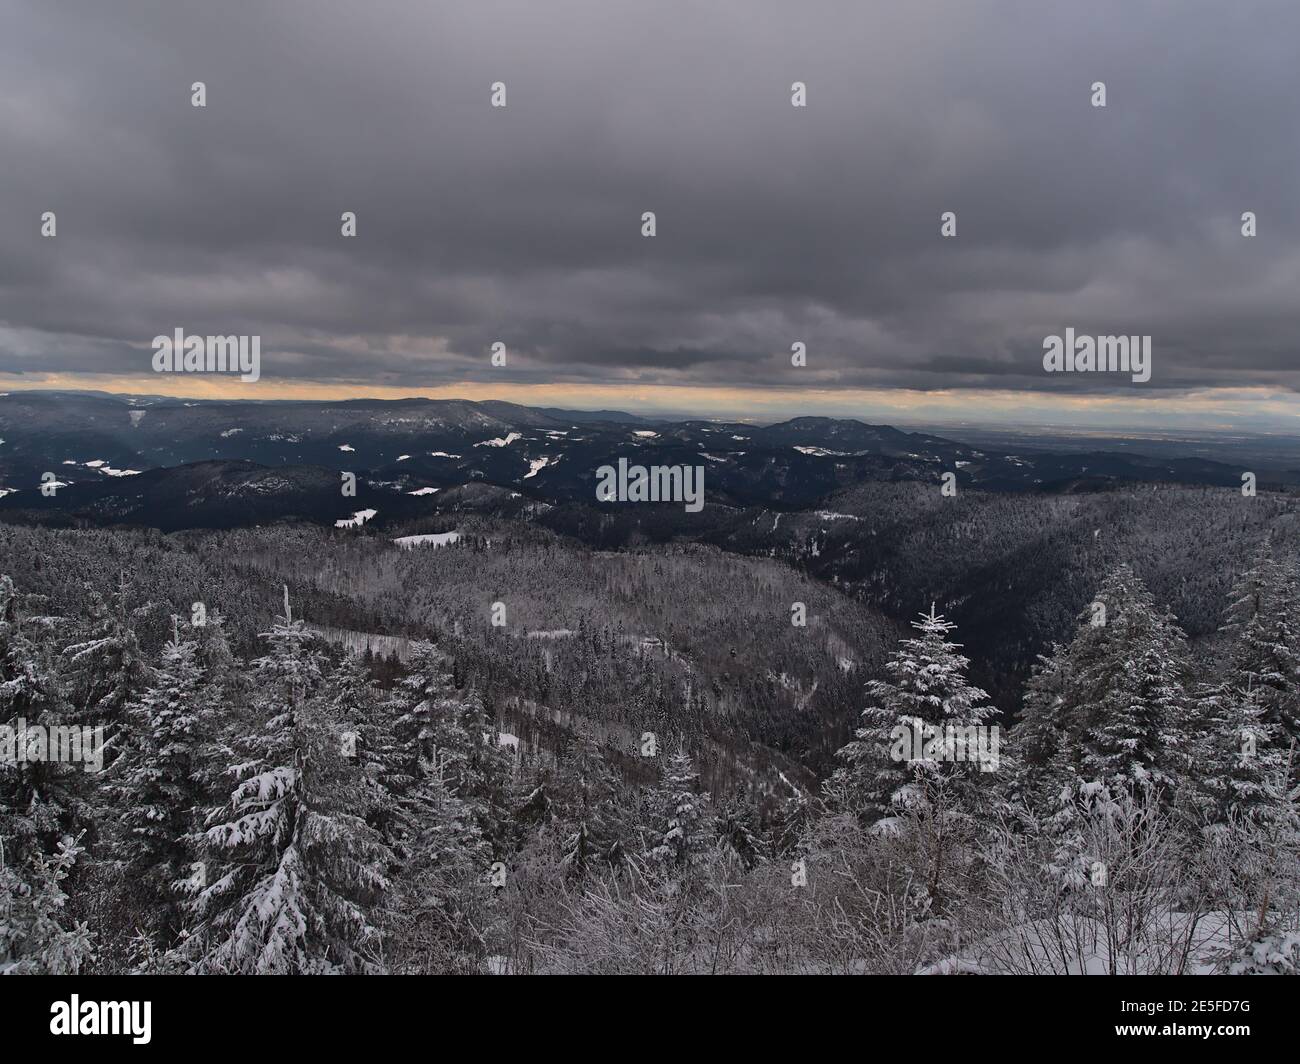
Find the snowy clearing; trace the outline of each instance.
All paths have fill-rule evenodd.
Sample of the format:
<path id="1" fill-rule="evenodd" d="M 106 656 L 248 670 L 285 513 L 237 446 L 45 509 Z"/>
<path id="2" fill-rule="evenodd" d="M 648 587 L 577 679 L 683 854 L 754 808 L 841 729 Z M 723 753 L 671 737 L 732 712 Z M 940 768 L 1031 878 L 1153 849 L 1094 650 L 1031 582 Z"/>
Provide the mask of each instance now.
<path id="1" fill-rule="evenodd" d="M 378 511 L 374 509 L 364 509 L 359 511 L 354 512 L 350 519 L 340 519 L 335 522 L 335 528 L 359 527 L 363 525 L 377 514 Z"/>
<path id="2" fill-rule="evenodd" d="M 424 546 L 438 547 L 452 544 L 460 540 L 460 533 L 456 531 L 443 533 L 414 535 L 396 538 L 392 541 L 401 549 L 411 549 L 415 547 Z"/>

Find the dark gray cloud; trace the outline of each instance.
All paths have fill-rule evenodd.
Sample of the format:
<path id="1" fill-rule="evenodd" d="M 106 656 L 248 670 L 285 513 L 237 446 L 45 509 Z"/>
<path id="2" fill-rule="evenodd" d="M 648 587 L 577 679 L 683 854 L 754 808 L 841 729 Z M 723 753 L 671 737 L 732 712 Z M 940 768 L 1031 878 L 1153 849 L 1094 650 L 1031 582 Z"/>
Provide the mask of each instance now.
<path id="1" fill-rule="evenodd" d="M 1043 376 L 1041 339 L 1060 330 L 1153 335 L 1156 359 L 1150 389 L 1300 385 L 1300 72 L 1294 58 L 1300 11 L 1293 3 L 1106 2 L 1066 5 L 987 0 L 864 3 L 551 1 L 206 3 L 0 1 L 0 373 L 138 373 L 147 368 L 150 337 L 173 330 L 262 333 L 265 378 L 432 387 L 452 380 L 667 383 L 759 387 L 1015 388 L 1133 393 L 1126 378 Z M 491 369 L 486 354 L 495 339 L 510 345 L 511 366 Z M 958 212 L 958 238 L 939 238 L 940 212 Z M 359 237 L 339 237 L 341 211 L 358 213 Z M 58 238 L 39 237 L 43 210 L 58 212 Z M 792 341 L 808 343 L 809 368 L 789 366 Z M 507 83 L 508 108 L 489 107 L 489 84 Z M 1258 212 L 1259 237 L 1239 235 L 1243 210 Z M 808 108 L 789 106 L 793 80 L 808 83 Z M 643 210 L 657 212 L 658 236 L 638 235 Z M 194 80 L 207 83 L 207 109 L 189 106 Z M 1092 82 L 1106 82 L 1108 107 L 1089 106 Z"/>

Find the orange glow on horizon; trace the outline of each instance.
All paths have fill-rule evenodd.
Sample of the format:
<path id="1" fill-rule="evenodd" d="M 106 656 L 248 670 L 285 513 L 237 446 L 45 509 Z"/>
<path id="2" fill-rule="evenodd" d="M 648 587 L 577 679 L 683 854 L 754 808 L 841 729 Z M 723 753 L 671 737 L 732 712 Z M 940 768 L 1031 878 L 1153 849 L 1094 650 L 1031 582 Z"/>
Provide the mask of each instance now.
<path id="1" fill-rule="evenodd" d="M 702 385 L 563 383 L 554 384 L 459 382 L 426 388 L 379 386 L 357 383 L 262 380 L 252 383 L 205 375 L 98 376 L 83 374 L 51 374 L 0 383 L 0 390 L 91 390 L 130 395 L 163 395 L 180 399 L 332 401 L 361 398 L 392 399 L 408 398 L 498 400 L 533 406 L 687 412 L 703 417 L 779 420 L 803 414 L 850 417 L 897 416 L 909 419 L 938 418 L 977 421 L 1039 416 L 1090 421 L 1102 414 L 1109 423 L 1120 415 L 1142 422 L 1156 415 L 1200 418 L 1228 424 L 1241 417 L 1294 420 L 1300 432 L 1300 395 L 1282 390 L 1266 388 L 1208 389 L 1178 393 L 1155 391 L 1127 396 L 980 389 L 918 390 L 913 389 L 747 388 Z"/>

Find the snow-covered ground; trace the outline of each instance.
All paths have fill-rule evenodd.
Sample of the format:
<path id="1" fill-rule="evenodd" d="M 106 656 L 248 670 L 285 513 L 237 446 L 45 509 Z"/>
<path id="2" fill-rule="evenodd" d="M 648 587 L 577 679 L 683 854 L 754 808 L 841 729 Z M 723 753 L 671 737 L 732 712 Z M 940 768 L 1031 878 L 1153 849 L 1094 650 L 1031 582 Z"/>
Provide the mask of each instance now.
<path id="1" fill-rule="evenodd" d="M 364 509 L 359 511 L 354 512 L 352 517 L 348 519 L 340 519 L 335 522 L 335 527 L 339 528 L 358 527 L 362 526 L 376 515 L 378 511 L 374 509 Z"/>
<path id="2" fill-rule="evenodd" d="M 1070 974 L 1097 975 L 1118 974 L 1215 974 L 1221 956 L 1242 946 L 1233 928 L 1251 924 L 1250 914 L 1237 914 L 1235 921 L 1224 911 L 1204 913 L 1196 917 L 1170 910 L 1143 929 L 1136 944 L 1113 945 L 1103 922 L 1083 917 L 1061 917 L 1055 929 L 1051 919 L 1027 922 L 920 970 L 919 974 Z"/>
<path id="3" fill-rule="evenodd" d="M 506 732 L 498 732 L 497 737 L 498 747 L 511 749 L 518 751 L 520 744 L 519 736 Z M 491 743 L 491 734 L 487 732 L 482 733 L 484 742 Z"/>
<path id="4" fill-rule="evenodd" d="M 400 548 L 409 549 L 419 546 L 426 546 L 439 547 L 457 542 L 460 538 L 460 533 L 456 531 L 443 533 L 414 535 L 396 538 L 393 542 Z"/>

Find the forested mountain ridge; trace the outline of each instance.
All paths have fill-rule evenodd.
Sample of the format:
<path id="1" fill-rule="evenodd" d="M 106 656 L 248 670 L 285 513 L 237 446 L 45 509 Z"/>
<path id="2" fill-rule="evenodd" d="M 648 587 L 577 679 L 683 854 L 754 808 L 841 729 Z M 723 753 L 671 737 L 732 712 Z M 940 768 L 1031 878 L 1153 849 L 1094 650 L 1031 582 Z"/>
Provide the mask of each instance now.
<path id="1" fill-rule="evenodd" d="M 541 530 L 473 519 L 461 524 L 457 543 L 403 550 L 387 538 L 301 527 L 163 536 L 150 532 L 54 531 L 0 526 L 0 553 L 20 590 L 38 594 L 60 613 L 84 613 L 87 585 L 109 595 L 118 573 L 133 573 L 141 595 L 160 605 L 139 636 L 149 648 L 162 646 L 171 613 L 187 614 L 195 600 L 221 612 L 233 647 L 249 655 L 274 615 L 277 588 L 288 582 L 310 624 L 324 628 L 435 639 L 455 647 L 460 675 L 477 685 L 489 705 L 509 715 L 509 729 L 527 735 L 547 730 L 504 706 L 530 700 L 594 722 L 743 745 L 746 772 L 771 760 L 808 782 L 807 766 L 823 765 L 852 720 L 862 673 L 880 664 L 897 628 L 878 613 L 817 584 L 784 564 L 690 546 L 617 553 L 594 551 Z M 807 627 L 793 627 L 789 607 L 798 600 L 807 606 Z M 493 602 L 504 604 L 504 624 L 490 624 Z M 735 776 L 735 768 L 719 763 L 721 777 Z"/>
<path id="2" fill-rule="evenodd" d="M 1113 452 L 1060 453 L 1022 448 L 1016 454 L 974 447 L 941 437 L 846 419 L 803 417 L 767 426 L 703 421 L 642 421 L 618 413 L 578 414 L 501 403 L 452 400 L 357 400 L 333 403 L 196 401 L 72 393 L 14 392 L 0 397 L 0 510 L 13 520 L 64 514 L 98 523 L 160 524 L 164 527 L 228 527 L 241 522 L 239 507 L 221 504 L 220 493 L 198 509 L 177 511 L 171 501 L 195 479 L 192 464 L 227 480 L 283 475 L 299 494 L 328 470 L 356 473 L 360 489 L 400 510 L 409 509 L 410 494 L 479 481 L 501 485 L 547 502 L 592 500 L 598 468 L 625 458 L 629 464 L 702 466 L 710 502 L 725 505 L 772 505 L 787 509 L 806 508 L 837 491 L 867 482 L 908 480 L 934 482 L 951 472 L 963 485 L 999 491 L 1077 491 L 1135 482 L 1240 485 L 1242 469 L 1199 457 L 1149 457 Z M 290 489 L 277 512 L 273 493 L 245 524 L 278 516 L 325 521 L 323 484 L 314 502 L 304 505 Z M 1272 472 L 1260 478 L 1263 486 L 1300 481 Z M 38 489 L 53 476 L 61 486 L 51 495 Z"/>

